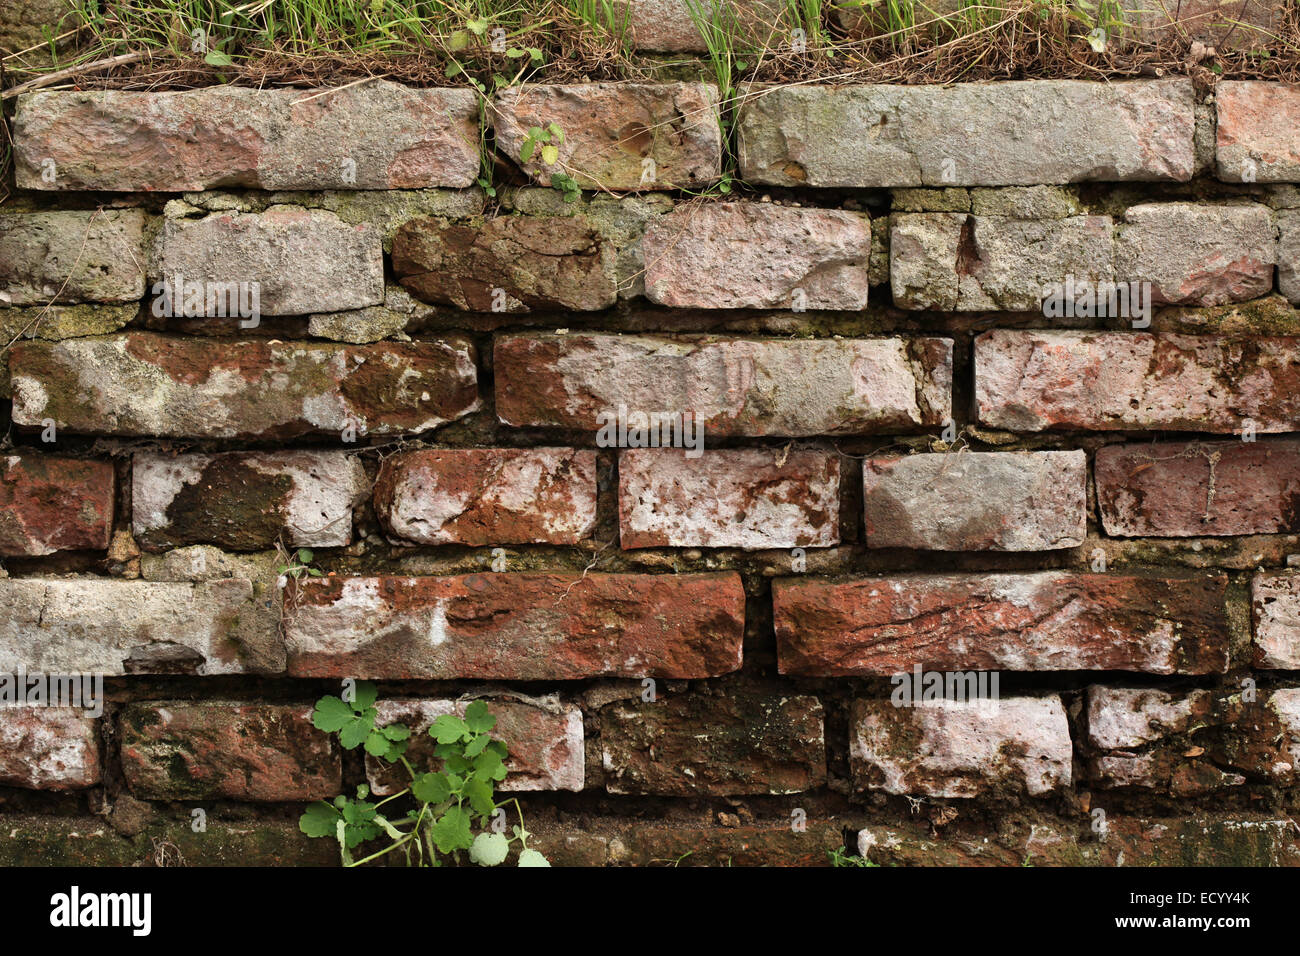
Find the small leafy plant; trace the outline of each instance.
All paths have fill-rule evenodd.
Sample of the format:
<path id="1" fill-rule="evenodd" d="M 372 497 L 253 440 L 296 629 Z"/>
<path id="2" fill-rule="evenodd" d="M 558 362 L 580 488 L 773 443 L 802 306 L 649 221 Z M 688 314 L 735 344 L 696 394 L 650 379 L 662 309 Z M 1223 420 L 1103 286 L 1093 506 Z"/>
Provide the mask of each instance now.
<path id="1" fill-rule="evenodd" d="M 289 578 L 297 580 L 303 577 L 323 577 L 323 572 L 317 568 L 311 566 L 314 556 L 314 552 L 306 548 L 299 548 L 275 568 L 276 574 L 280 576 L 282 587 Z"/>
<path id="2" fill-rule="evenodd" d="M 504 804 L 496 803 L 495 786 L 506 777 L 507 746 L 490 735 L 497 721 L 481 699 L 468 704 L 464 716 L 440 715 L 427 731 L 435 742 L 434 753 L 441 761 L 441 770 L 418 772 L 405 757 L 412 731 L 401 723 L 377 727 L 377 690 L 372 683 L 360 682 L 351 695 L 321 697 L 311 718 L 318 729 L 337 735 L 344 749 L 364 748 L 367 754 L 392 764 L 401 763 L 412 778 L 409 787 L 373 803 L 368 785 L 358 786 L 355 798 L 340 796 L 310 805 L 299 820 L 300 830 L 311 837 L 337 839 L 344 867 L 360 866 L 401 848 L 408 865 L 439 866 L 448 859 L 459 863 L 463 852 L 473 864 L 495 866 L 507 860 L 513 843 L 518 843 L 518 867 L 543 867 L 551 865 L 540 852 L 528 846 L 529 837 L 517 799 L 512 801 L 519 821 L 506 836 Z M 386 834 L 390 845 L 355 860 L 352 850 Z M 397 817 L 383 807 L 408 795 L 416 804 Z"/>

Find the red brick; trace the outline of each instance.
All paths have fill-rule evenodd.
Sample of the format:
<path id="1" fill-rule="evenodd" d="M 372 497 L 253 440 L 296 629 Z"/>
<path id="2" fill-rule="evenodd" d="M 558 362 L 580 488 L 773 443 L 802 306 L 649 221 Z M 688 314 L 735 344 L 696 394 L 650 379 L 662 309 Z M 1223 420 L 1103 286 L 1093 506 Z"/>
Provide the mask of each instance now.
<path id="1" fill-rule="evenodd" d="M 839 544 L 839 457 L 831 452 L 749 449 L 707 451 L 697 459 L 680 449 L 638 449 L 622 451 L 619 458 L 620 544 L 625 549 L 653 547 L 730 547 L 753 550 L 769 548 L 826 547 Z"/>
<path id="2" fill-rule="evenodd" d="M 0 706 L 0 784 L 36 790 L 72 790 L 94 786 L 101 781 L 101 763 L 99 751 L 99 720 L 75 707 L 31 705 Z"/>
<path id="3" fill-rule="evenodd" d="M 600 741 L 607 790 L 612 793 L 674 795 L 781 794 L 816 789 L 826 782 L 826 766 L 822 704 L 811 696 L 778 696 L 752 692 L 741 692 L 725 696 L 677 694 L 648 703 L 608 705 L 600 711 Z"/>
<path id="4" fill-rule="evenodd" d="M 1112 445 L 1097 450 L 1095 469 L 1098 504 L 1106 533 L 1113 536 L 1137 537 L 1146 536 L 1181 537 L 1240 535 L 1300 532 L 1300 440 L 1148 443 Z"/>
<path id="5" fill-rule="evenodd" d="M 1300 121 L 1300 87 L 1290 84 L 1256 81 L 1227 81 L 1216 85 L 1215 96 L 1217 142 L 1216 151 L 1218 178 L 1232 182 L 1300 182 L 1300 147 L 1293 134 L 1296 123 Z"/>
<path id="6" fill-rule="evenodd" d="M 833 583 L 819 580 L 781 579 L 773 583 L 774 618 L 781 673 L 812 676 L 882 676 L 910 672 L 916 664 L 932 670 L 1009 670 L 1013 671 L 1122 670 L 1166 674 L 1222 673 L 1227 666 L 1228 623 L 1225 605 L 1227 577 L 1220 573 L 1179 577 L 1152 577 L 1106 573 L 1091 574 L 1051 571 L 1025 574 L 992 573 L 894 576 Z"/>
<path id="7" fill-rule="evenodd" d="M 195 800 L 219 798 L 264 802 L 292 802 L 331 798 L 341 791 L 341 750 L 333 738 L 311 725 L 311 706 L 170 701 L 152 701 L 129 705 L 121 718 L 121 756 L 123 772 L 131 792 L 142 799 Z"/>
<path id="8" fill-rule="evenodd" d="M 701 678 L 737 671 L 741 663 L 745 599 L 739 574 L 633 574 L 525 572 L 475 574 L 451 577 L 348 577 L 309 581 L 286 603 L 285 626 L 290 675 L 300 677 L 348 677 L 382 679 L 435 679 L 574 680 L 597 676 Z"/>
<path id="9" fill-rule="evenodd" d="M 64 550 L 104 550 L 108 547 L 114 511 L 115 473 L 111 462 L 22 453 L 5 456 L 0 463 L 0 556 L 41 556 Z"/>
<path id="10" fill-rule="evenodd" d="M 491 735 L 505 743 L 510 752 L 505 764 L 509 775 L 496 786 L 503 791 L 582 790 L 585 776 L 583 719 L 579 707 L 550 699 L 528 700 L 493 699 L 486 702 L 497 721 Z M 401 722 L 413 732 L 404 757 L 418 770 L 435 768 L 440 762 L 433 754 L 434 740 L 426 733 L 437 717 L 448 714 L 464 715 L 469 700 L 381 700 L 378 704 L 377 726 Z M 405 769 L 367 754 L 366 773 L 373 792 L 381 796 L 394 793 L 410 784 Z"/>
<path id="11" fill-rule="evenodd" d="M 989 427 L 1032 432 L 1048 429 L 1133 430 L 1167 429 L 1217 433 L 1240 432 L 1250 420 L 1258 433 L 1300 430 L 1300 339 L 1284 337 L 1229 337 L 1125 332 L 1037 331 L 994 330 L 977 337 L 974 350 L 976 394 L 980 422 Z"/>
<path id="12" fill-rule="evenodd" d="M 477 547 L 492 544 L 575 544 L 592 535 L 596 520 L 597 465 L 595 451 L 566 448 L 417 450 L 385 459 L 375 485 L 375 512 L 391 539 L 419 544 L 458 544 Z"/>
<path id="13" fill-rule="evenodd" d="M 850 764 L 856 789 L 880 790 L 891 794 L 962 798 L 1005 792 L 1041 796 L 1070 786 L 1072 771 L 1072 746 L 1067 716 L 1058 695 L 970 701 L 934 700 L 903 708 L 887 700 L 855 700 L 851 717 Z"/>
<path id="14" fill-rule="evenodd" d="M 630 412 L 693 414 L 708 436 L 805 436 L 919 428 L 940 424 L 950 416 L 952 340 L 932 338 L 823 339 L 817 340 L 721 339 L 698 337 L 582 334 L 500 335 L 495 346 L 496 412 L 503 423 L 519 427 L 554 427 L 597 432 L 602 412 L 614 416 L 622 405 Z"/>
<path id="15" fill-rule="evenodd" d="M 348 346 L 329 343 L 181 338 L 140 331 L 117 336 L 50 342 L 31 341 L 16 343 L 9 356 L 15 424 L 39 427 L 47 417 L 69 432 L 133 436 L 284 439 L 313 434 L 339 435 L 351 424 L 360 436 L 421 432 L 478 409 L 474 346 L 462 339 Z"/>

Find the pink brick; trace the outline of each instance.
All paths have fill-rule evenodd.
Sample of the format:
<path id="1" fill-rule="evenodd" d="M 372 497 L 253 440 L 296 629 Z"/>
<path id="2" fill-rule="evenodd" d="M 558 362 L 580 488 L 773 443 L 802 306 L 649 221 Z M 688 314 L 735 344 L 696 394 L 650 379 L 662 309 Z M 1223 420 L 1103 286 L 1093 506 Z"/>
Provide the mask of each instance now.
<path id="1" fill-rule="evenodd" d="M 0 458 L 0 557 L 41 556 L 64 550 L 104 550 L 108 547 L 114 511 L 115 473 L 112 462 L 69 458 L 25 452 Z"/>
<path id="2" fill-rule="evenodd" d="M 824 547 L 839 544 L 839 496 L 840 468 L 838 456 L 830 452 L 751 449 L 706 451 L 697 459 L 679 449 L 639 449 L 622 451 L 619 460 L 620 544 L 624 549 L 652 547 L 727 547 L 754 550 L 769 548 Z"/>
<path id="3" fill-rule="evenodd" d="M 99 752 L 99 720 L 74 707 L 31 705 L 0 706 L 0 784 L 37 790 L 62 790 L 81 789 L 97 785 L 101 779 L 101 762 Z"/>

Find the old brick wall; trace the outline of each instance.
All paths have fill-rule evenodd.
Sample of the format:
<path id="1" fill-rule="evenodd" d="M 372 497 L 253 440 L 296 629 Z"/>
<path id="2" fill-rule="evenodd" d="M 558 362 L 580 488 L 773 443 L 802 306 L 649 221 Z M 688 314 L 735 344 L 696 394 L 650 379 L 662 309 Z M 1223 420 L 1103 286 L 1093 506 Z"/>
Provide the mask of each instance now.
<path id="1" fill-rule="evenodd" d="M 384 793 L 386 772 L 310 726 L 311 703 L 349 678 L 379 681 L 386 717 L 420 727 L 476 696 L 490 699 L 512 753 L 509 778 L 556 863 L 823 863 L 836 846 L 883 863 L 1297 863 L 1300 681 L 1300 89 L 1265 81 L 1223 81 L 1207 91 L 1179 76 L 1111 82 L 1052 80 L 910 87 L 815 84 L 747 90 L 737 106 L 704 81 L 533 86 L 501 96 L 487 113 L 497 151 L 535 179 L 490 199 L 477 188 L 480 112 L 471 91 L 368 82 L 333 93 L 223 87 L 171 92 L 35 92 L 19 97 L 12 121 L 15 194 L 0 207 L 0 324 L 6 441 L 0 473 L 0 672 L 106 675 L 104 714 L 40 706 L 0 708 L 0 860 L 23 862 L 333 863 L 333 845 L 297 833 L 301 805 L 365 781 Z M 996 674 L 998 701 L 894 706 L 894 677 L 918 670 Z M 619 411 L 693 415 L 704 449 L 611 447 L 600 427 Z M 528 128 L 550 121 L 566 132 L 559 159 L 585 192 L 567 204 L 542 163 L 519 161 Z M 227 283 L 257 289 L 257 315 L 218 315 L 185 293 Z M 648 49 L 689 50 L 659 6 L 642 2 L 638 30 Z M 727 168 L 721 111 L 734 118 L 737 173 L 751 188 L 693 199 Z M 1098 282 L 1136 295 L 1122 315 L 1088 307 Z M 275 568 L 297 547 L 324 576 L 287 581 Z"/>

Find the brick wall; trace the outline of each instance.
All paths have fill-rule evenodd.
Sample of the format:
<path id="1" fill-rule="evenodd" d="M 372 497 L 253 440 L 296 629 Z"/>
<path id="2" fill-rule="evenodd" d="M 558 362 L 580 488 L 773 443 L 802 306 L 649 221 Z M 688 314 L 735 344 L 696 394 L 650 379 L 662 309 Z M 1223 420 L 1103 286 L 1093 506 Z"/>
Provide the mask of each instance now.
<path id="1" fill-rule="evenodd" d="M 480 113 L 471 92 L 373 81 L 321 96 L 288 89 L 27 93 L 12 116 L 16 194 L 0 208 L 0 309 L 8 438 L 0 465 L 0 672 L 105 675 L 104 713 L 41 705 L 0 709 L 0 860 L 330 863 L 332 847 L 296 833 L 300 805 L 360 782 L 391 793 L 384 766 L 342 751 L 310 723 L 310 703 L 348 678 L 380 681 L 385 718 L 421 727 L 477 697 L 489 698 L 511 751 L 510 778 L 555 861 L 595 865 L 664 862 L 823 864 L 835 846 L 891 863 L 1295 863 L 1300 717 L 1300 200 L 1300 90 L 1267 81 L 1224 81 L 1208 91 L 1178 77 L 1105 83 L 1055 79 L 932 87 L 824 85 L 748 89 L 738 108 L 704 82 L 537 85 L 499 97 L 487 112 L 498 153 L 534 179 L 491 200 L 476 188 Z M 986 671 L 998 699 L 898 705 L 899 676 Z M 542 164 L 519 161 L 528 127 L 553 120 L 566 131 L 559 158 L 586 191 L 566 204 Z M 740 191 L 692 199 L 727 168 L 720 111 L 734 115 Z M 687 448 L 634 447 L 653 413 L 683 417 Z M 279 577 L 277 552 L 308 547 L 321 578 Z M 685 45 L 652 19 L 638 27 L 651 49 Z M 214 286 L 232 307 L 212 315 Z"/>

